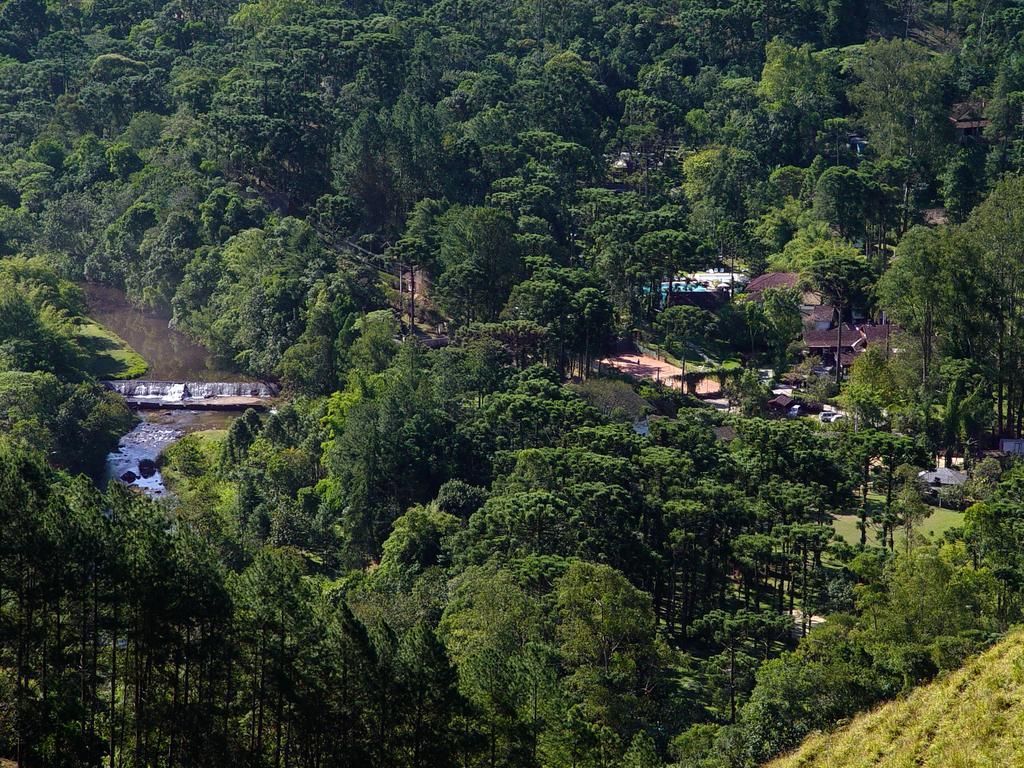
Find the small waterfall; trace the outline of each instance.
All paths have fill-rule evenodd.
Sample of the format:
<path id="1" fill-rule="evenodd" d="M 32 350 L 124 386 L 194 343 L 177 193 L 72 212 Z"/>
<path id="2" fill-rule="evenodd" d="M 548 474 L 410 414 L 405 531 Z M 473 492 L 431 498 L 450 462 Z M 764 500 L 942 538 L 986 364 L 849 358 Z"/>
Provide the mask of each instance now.
<path id="1" fill-rule="evenodd" d="M 104 386 L 130 400 L 158 401 L 168 403 L 179 403 L 219 398 L 253 398 L 266 399 L 276 397 L 280 390 L 276 385 L 264 382 L 201 382 L 187 381 L 183 382 L 132 380 L 125 381 L 104 381 Z"/>
<path id="2" fill-rule="evenodd" d="M 164 402 L 181 402 L 191 398 L 187 385 L 183 383 L 173 384 L 161 398 Z"/>

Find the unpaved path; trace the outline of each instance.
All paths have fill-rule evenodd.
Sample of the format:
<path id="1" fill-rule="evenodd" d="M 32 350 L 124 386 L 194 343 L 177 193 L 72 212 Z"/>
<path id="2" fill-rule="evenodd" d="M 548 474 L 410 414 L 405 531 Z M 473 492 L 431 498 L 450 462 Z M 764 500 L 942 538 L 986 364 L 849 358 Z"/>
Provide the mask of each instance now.
<path id="1" fill-rule="evenodd" d="M 681 389 L 682 369 L 658 358 L 637 354 L 623 354 L 613 357 L 605 358 L 600 362 L 630 376 L 637 378 L 658 381 L 676 389 Z"/>
<path id="2" fill-rule="evenodd" d="M 629 353 L 601 359 L 600 363 L 606 365 L 635 378 L 652 380 L 660 382 L 674 389 L 682 389 L 682 378 L 683 372 L 681 368 L 665 361 L 646 355 Z M 721 387 L 716 377 L 706 377 L 699 381 L 694 393 L 698 395 L 712 395 L 720 393 Z"/>

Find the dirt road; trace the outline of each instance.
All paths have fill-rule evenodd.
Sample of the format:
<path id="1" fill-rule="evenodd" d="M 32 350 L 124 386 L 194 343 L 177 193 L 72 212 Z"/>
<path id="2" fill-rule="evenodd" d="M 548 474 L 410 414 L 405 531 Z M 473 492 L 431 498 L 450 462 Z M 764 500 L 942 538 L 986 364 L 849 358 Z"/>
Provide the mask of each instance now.
<path id="1" fill-rule="evenodd" d="M 669 363 L 649 356 L 634 354 L 623 354 L 618 356 L 602 359 L 600 363 L 611 367 L 632 377 L 657 381 L 676 389 L 681 389 L 682 372 L 680 368 Z"/>
<path id="2" fill-rule="evenodd" d="M 660 382 L 674 389 L 682 389 L 682 369 L 663 360 L 640 354 L 624 354 L 603 359 L 599 362 L 635 378 L 652 380 Z M 720 382 L 714 377 L 706 376 L 698 381 L 693 393 L 699 395 L 715 395 L 721 392 Z"/>

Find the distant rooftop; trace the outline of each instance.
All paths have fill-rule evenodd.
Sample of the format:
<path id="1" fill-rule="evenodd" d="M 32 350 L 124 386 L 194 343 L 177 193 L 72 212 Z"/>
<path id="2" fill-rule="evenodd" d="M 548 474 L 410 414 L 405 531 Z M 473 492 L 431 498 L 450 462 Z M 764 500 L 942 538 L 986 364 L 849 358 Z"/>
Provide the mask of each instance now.
<path id="1" fill-rule="evenodd" d="M 828 349 L 834 349 L 838 338 L 837 327 L 826 330 L 809 330 L 804 332 L 803 337 L 804 345 L 809 348 Z M 855 349 L 864 344 L 864 337 L 856 328 L 844 322 L 842 332 L 842 344 L 843 348 Z"/>
<path id="2" fill-rule="evenodd" d="M 747 288 L 748 294 L 758 294 L 770 288 L 795 288 L 799 286 L 800 282 L 800 274 L 793 272 L 770 272 L 753 279 L 748 283 Z"/>
<path id="3" fill-rule="evenodd" d="M 813 306 L 808 308 L 805 313 L 810 320 L 814 322 L 827 322 L 831 323 L 834 317 L 835 311 L 831 305 L 824 304 Z"/>
<path id="4" fill-rule="evenodd" d="M 918 474 L 919 481 L 931 486 L 956 486 L 964 484 L 968 478 L 967 474 L 961 471 L 943 467 L 930 471 L 923 471 Z"/>
<path id="5" fill-rule="evenodd" d="M 954 104 L 950 113 L 950 121 L 957 129 L 972 129 L 983 128 L 989 125 L 991 121 L 984 117 L 986 101 L 969 101 Z"/>
<path id="6" fill-rule="evenodd" d="M 844 350 L 848 348 L 858 352 L 873 344 L 887 345 L 891 344 L 892 336 L 901 330 L 899 326 L 888 324 L 877 325 L 867 324 L 855 326 L 843 323 L 842 342 Z M 837 328 L 831 328 L 826 330 L 808 330 L 804 332 L 803 337 L 804 346 L 813 349 L 834 349 L 837 341 Z"/>

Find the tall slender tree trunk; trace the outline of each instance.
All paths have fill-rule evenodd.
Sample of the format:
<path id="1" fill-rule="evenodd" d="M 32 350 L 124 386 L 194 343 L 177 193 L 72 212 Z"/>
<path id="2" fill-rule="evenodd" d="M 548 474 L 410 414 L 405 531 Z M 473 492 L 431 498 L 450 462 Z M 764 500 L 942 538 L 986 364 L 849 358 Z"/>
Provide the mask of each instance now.
<path id="1" fill-rule="evenodd" d="M 865 549 L 867 538 L 868 502 L 868 491 L 870 467 L 870 458 L 866 458 L 864 463 L 862 489 L 860 545 L 861 549 Z"/>
<path id="2" fill-rule="evenodd" d="M 835 378 L 837 386 L 841 383 L 842 375 L 842 338 L 843 316 L 843 306 L 841 300 L 837 306 L 837 312 L 838 316 L 837 329 L 836 358 L 836 373 Z"/>
<path id="3" fill-rule="evenodd" d="M 1000 317 L 997 347 L 997 422 L 998 436 L 1002 436 L 1004 433 L 1004 324 Z"/>
<path id="4" fill-rule="evenodd" d="M 113 608 L 112 619 L 111 660 L 111 675 L 109 705 L 110 711 L 109 738 L 109 768 L 115 768 L 116 742 L 116 700 L 117 676 L 118 609 L 118 604 L 115 600 Z"/>

